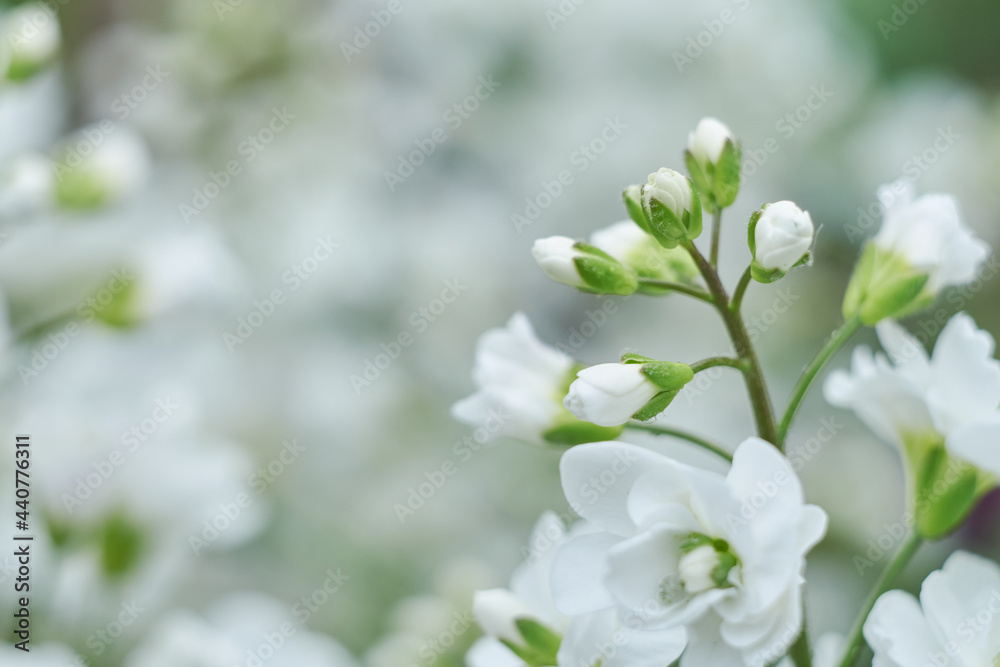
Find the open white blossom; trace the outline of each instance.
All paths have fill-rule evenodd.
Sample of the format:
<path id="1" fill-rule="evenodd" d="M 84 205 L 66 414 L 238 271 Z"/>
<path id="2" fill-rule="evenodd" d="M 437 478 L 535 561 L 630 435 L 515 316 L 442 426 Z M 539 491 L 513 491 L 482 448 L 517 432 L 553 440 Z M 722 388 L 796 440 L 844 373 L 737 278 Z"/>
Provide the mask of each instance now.
<path id="1" fill-rule="evenodd" d="M 957 551 L 949 557 L 941 570 L 931 573 L 923 583 L 919 600 L 899 589 L 884 593 L 878 600 L 864 626 L 864 637 L 875 654 L 873 665 L 877 667 L 991 667 L 1000 663 L 1000 568 L 993 562 L 963 551 Z"/>
<path id="2" fill-rule="evenodd" d="M 545 512 L 536 524 L 529 543 L 531 555 L 512 575 L 510 589 L 496 589 L 477 593 L 474 605 L 475 618 L 486 635 L 475 643 L 467 655 L 468 667 L 524 667 L 526 663 L 500 640 L 519 646 L 525 643 L 515 625 L 516 620 L 527 619 L 540 624 L 561 637 L 553 667 L 662 667 L 678 657 L 687 643 L 684 629 L 642 630 L 640 618 L 624 620 L 614 608 L 572 618 L 560 613 L 553 603 L 550 585 L 551 569 L 560 547 L 573 537 L 596 533 L 597 528 L 582 521 L 567 531 L 562 521 L 552 512 Z"/>
<path id="3" fill-rule="evenodd" d="M 539 340 L 524 313 L 516 313 L 503 328 L 492 329 L 483 334 L 478 342 L 473 379 L 478 389 L 476 393 L 452 405 L 452 417 L 475 428 L 483 429 L 492 436 L 506 436 L 541 445 L 547 441 L 571 444 L 614 437 L 618 434 L 579 421 L 563 407 L 562 402 L 578 367 L 571 358 Z"/>
<path id="4" fill-rule="evenodd" d="M 892 321 L 882 321 L 876 329 L 885 354 L 875 354 L 863 345 L 854 350 L 851 371 L 834 371 L 827 379 L 824 390 L 827 400 L 834 405 L 852 409 L 881 438 L 903 449 L 917 442 L 942 440 L 948 452 L 996 475 L 1000 475 L 1000 364 L 993 357 L 996 343 L 988 332 L 978 329 L 970 316 L 961 312 L 952 318 L 944 328 L 930 358 L 916 338 Z"/>
<path id="5" fill-rule="evenodd" d="M 989 256 L 989 246 L 975 237 L 963 221 L 955 197 L 943 194 L 927 194 L 915 197 L 915 186 L 908 180 L 880 187 L 878 195 L 883 215 L 882 225 L 874 239 L 875 246 L 885 251 L 900 254 L 917 270 L 930 276 L 924 291 L 936 295 L 943 287 L 966 283 L 974 278 L 979 266 Z"/>
<path id="6" fill-rule="evenodd" d="M 693 468 L 651 451 L 623 443 L 598 443 L 571 448 L 562 458 L 561 469 L 564 492 L 572 507 L 601 531 L 573 537 L 559 552 L 553 570 L 553 596 L 559 611 L 568 614 L 584 614 L 617 607 L 622 614 L 640 614 L 646 628 L 688 628 L 691 636 L 681 664 L 690 667 L 708 664 L 719 666 L 766 664 L 781 658 L 802 627 L 801 600 L 805 554 L 824 536 L 828 519 L 822 509 L 804 503 L 802 488 L 788 460 L 771 445 L 753 437 L 738 447 L 728 476 Z"/>

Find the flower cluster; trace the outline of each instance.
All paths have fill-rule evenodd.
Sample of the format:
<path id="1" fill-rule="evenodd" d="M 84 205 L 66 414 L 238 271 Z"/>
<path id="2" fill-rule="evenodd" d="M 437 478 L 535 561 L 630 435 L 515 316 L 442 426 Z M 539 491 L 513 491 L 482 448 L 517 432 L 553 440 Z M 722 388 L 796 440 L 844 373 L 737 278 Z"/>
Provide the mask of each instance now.
<path id="1" fill-rule="evenodd" d="M 763 205 L 747 222 L 750 265 L 730 295 L 717 271 L 721 214 L 735 199 L 740 187 L 740 147 L 727 126 L 708 117 L 691 133 L 685 157 L 688 175 L 663 167 L 623 193 L 630 221 L 616 223 L 583 242 L 560 236 L 537 240 L 532 252 L 541 269 L 554 280 L 591 294 L 688 295 L 718 309 L 736 355 L 692 361 L 664 360 L 626 352 L 618 362 L 586 366 L 539 342 L 523 313 L 481 339 L 474 377 L 480 391 L 455 405 L 454 416 L 473 425 L 500 409 L 509 414 L 505 434 L 531 443 L 567 445 L 560 464 L 563 494 L 581 520 L 569 527 L 549 512 L 541 517 L 531 541 L 547 544 L 515 572 L 510 587 L 479 592 L 474 611 L 484 635 L 467 655 L 471 667 L 644 667 L 662 667 L 678 659 L 680 667 L 849 666 L 855 661 L 863 635 L 876 653 L 876 665 L 995 665 L 1000 658 L 1000 623 L 987 624 L 978 635 L 961 631 L 960 616 L 995 603 L 1000 612 L 1000 568 L 960 552 L 925 582 L 921 609 L 907 595 L 890 591 L 862 612 L 851 636 L 828 635 L 811 644 L 803 613 L 807 555 L 826 536 L 827 512 L 806 502 L 803 487 L 785 452 L 793 419 L 810 386 L 837 351 L 863 325 L 875 326 L 885 354 L 857 347 L 850 371 L 834 371 L 824 383 L 830 404 L 853 409 L 873 431 L 899 448 L 907 470 L 914 529 L 888 571 L 897 572 L 923 540 L 937 540 L 954 532 L 1000 477 L 1000 365 L 994 358 L 994 341 L 964 313 L 956 315 L 943 331 L 931 356 L 895 319 L 926 307 L 945 287 L 971 280 L 989 250 L 965 225 L 951 196 L 913 197 L 912 185 L 883 187 L 884 226 L 864 248 L 842 303 L 845 322 L 804 371 L 783 413 L 775 416 L 760 363 L 739 311 L 750 283 L 771 283 L 812 262 L 815 228 L 811 215 L 790 200 Z M 659 422 L 674 398 L 700 371 L 729 366 L 744 377 L 758 431 L 733 449 Z M 620 439 L 625 432 L 666 434 L 710 451 L 731 463 L 727 474 L 704 470 Z M 703 254 L 696 244 L 706 227 L 706 213 L 713 217 L 710 252 Z"/>

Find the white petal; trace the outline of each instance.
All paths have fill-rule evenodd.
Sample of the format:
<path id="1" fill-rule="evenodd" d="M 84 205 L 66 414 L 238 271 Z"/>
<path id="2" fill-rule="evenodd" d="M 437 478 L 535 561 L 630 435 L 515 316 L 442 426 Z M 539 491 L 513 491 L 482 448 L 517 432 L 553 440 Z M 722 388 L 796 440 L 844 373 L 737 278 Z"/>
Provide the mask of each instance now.
<path id="1" fill-rule="evenodd" d="M 610 549 L 622 539 L 605 532 L 577 536 L 571 539 L 558 550 L 551 571 L 551 584 L 553 600 L 557 609 L 562 613 L 569 615 L 576 615 L 603 610 L 614 606 L 614 601 L 604 583 L 607 572 L 607 556 Z"/>
<path id="2" fill-rule="evenodd" d="M 678 567 L 681 544 L 689 533 L 680 533 L 668 526 L 656 526 L 634 537 L 616 544 L 608 553 L 607 588 L 622 606 L 631 610 L 640 611 L 648 607 L 663 606 L 660 597 L 661 586 L 666 582 L 673 586 L 680 586 Z"/>
<path id="3" fill-rule="evenodd" d="M 628 512 L 628 496 L 636 480 L 647 471 L 672 466 L 670 459 L 649 450 L 637 446 L 619 442 L 604 442 L 575 446 L 568 450 L 561 459 L 560 468 L 563 490 L 567 500 L 574 511 L 584 518 L 617 535 L 626 536 L 633 534 L 636 527 Z"/>
<path id="4" fill-rule="evenodd" d="M 901 591 L 894 590 L 883 594 L 876 603 L 864 626 L 864 638 L 875 653 L 876 664 L 882 664 L 888 667 L 923 667 L 932 655 L 943 653 L 942 647 L 935 641 L 917 600 L 912 596 Z M 941 667 L 947 667 L 955 663 L 946 661 Z"/>
<path id="5" fill-rule="evenodd" d="M 681 667 L 746 667 L 742 654 L 723 640 L 719 632 L 719 620 L 711 615 L 707 615 L 700 621 L 692 625 L 689 629 L 689 643 L 687 649 L 681 658 Z"/>
<path id="6" fill-rule="evenodd" d="M 923 583 L 920 599 L 927 622 L 940 644 L 946 646 L 951 643 L 958 647 L 958 653 L 966 665 L 989 665 L 993 662 L 995 646 L 990 645 L 989 625 L 1000 626 L 1000 568 L 993 562 L 963 551 L 958 551 L 951 555 L 941 570 L 931 573 Z"/>
<path id="7" fill-rule="evenodd" d="M 882 347 L 895 367 L 920 386 L 929 386 L 931 379 L 930 361 L 923 345 L 917 338 L 909 334 L 906 329 L 894 321 L 886 319 L 877 324 L 876 329 Z"/>
<path id="8" fill-rule="evenodd" d="M 931 364 L 933 369 L 934 382 L 929 392 L 929 400 L 940 431 L 946 433 L 952 429 L 977 421 L 985 416 L 994 414 L 1000 406 L 1000 363 L 993 359 L 995 344 L 990 334 L 977 328 L 971 317 L 963 312 L 952 318 L 944 329 L 936 344 Z"/>
<path id="9" fill-rule="evenodd" d="M 485 634 L 519 644 L 523 641 L 515 623 L 516 619 L 527 618 L 534 619 L 538 617 L 516 596 L 511 591 L 504 589 L 492 589 L 476 592 L 473 603 L 473 613 L 478 624 Z"/>
<path id="10" fill-rule="evenodd" d="M 472 645 L 466 654 L 465 659 L 467 667 L 525 667 L 525 663 L 498 640 L 491 637 L 481 637 Z"/>
<path id="11" fill-rule="evenodd" d="M 1000 476 L 1000 414 L 986 420 L 967 426 L 949 434 L 946 444 L 948 450 L 959 457 L 994 475 Z"/>
<path id="12" fill-rule="evenodd" d="M 602 663 L 602 667 L 662 667 L 671 663 L 679 657 L 687 645 L 687 631 L 683 628 L 674 628 L 666 630 L 636 630 L 623 629 L 617 651 Z"/>
<path id="13" fill-rule="evenodd" d="M 617 426 L 625 423 L 660 391 L 642 372 L 642 366 L 638 364 L 624 364 L 615 363 L 598 365 L 581 370 L 572 384 L 563 403 L 566 408 L 580 419 L 604 426 Z"/>

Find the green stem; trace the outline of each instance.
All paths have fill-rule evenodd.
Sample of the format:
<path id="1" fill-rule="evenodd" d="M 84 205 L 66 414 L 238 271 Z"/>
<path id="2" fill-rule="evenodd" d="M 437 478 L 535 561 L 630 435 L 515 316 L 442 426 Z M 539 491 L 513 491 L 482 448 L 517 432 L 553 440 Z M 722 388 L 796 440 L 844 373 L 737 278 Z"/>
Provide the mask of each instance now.
<path id="1" fill-rule="evenodd" d="M 734 312 L 739 313 L 743 299 L 752 277 L 751 268 L 748 266 L 741 278 L 734 293 L 730 306 L 730 309 Z"/>
<path id="2" fill-rule="evenodd" d="M 732 461 L 732 455 L 720 445 L 714 443 L 698 435 L 682 430 L 674 428 L 636 422 L 631 422 L 624 425 L 628 428 L 647 432 L 659 435 L 664 435 L 673 437 L 687 441 L 715 454 L 720 457 L 730 462 Z"/>
<path id="3" fill-rule="evenodd" d="M 812 667 L 812 648 L 809 641 L 808 626 L 806 615 L 805 604 L 803 599 L 802 629 L 800 635 L 790 649 L 788 655 L 797 667 Z"/>
<path id="4" fill-rule="evenodd" d="M 720 247 L 721 228 L 722 208 L 717 208 L 713 216 L 713 226 L 710 255 L 710 262 L 713 267 L 717 267 Z"/>
<path id="5" fill-rule="evenodd" d="M 692 242 L 688 241 L 684 245 L 696 263 L 714 299 L 715 304 L 723 319 L 737 354 L 740 358 L 745 359 L 749 367 L 743 372 L 749 395 L 759 436 L 780 448 L 770 398 L 759 361 L 741 316 L 730 309 L 729 298 L 717 272 Z"/>
<path id="6" fill-rule="evenodd" d="M 642 285 L 679 292 L 693 297 L 709 303 L 714 303 L 712 296 L 700 288 L 680 283 L 653 279 L 639 278 L 639 284 Z"/>
<path id="7" fill-rule="evenodd" d="M 726 366 L 734 368 L 745 372 L 749 365 L 745 359 L 729 357 L 718 356 L 704 359 L 700 361 L 690 365 L 690 367 L 695 374 L 713 367 Z"/>
<path id="8" fill-rule="evenodd" d="M 792 423 L 801 404 L 813 380 L 833 356 L 862 325 L 859 316 L 854 316 L 843 325 L 833 334 L 806 369 L 793 390 L 792 394 L 778 430 L 779 443 L 783 447 Z"/>
<path id="9" fill-rule="evenodd" d="M 856 620 L 847 639 L 844 657 L 839 667 L 851 667 L 857 656 L 863 640 L 863 628 L 868 617 L 879 597 L 888 590 L 892 583 L 922 544 L 922 539 L 916 534 L 911 534 L 890 563 L 881 574 L 875 586 L 866 600 L 865 605 Z"/>

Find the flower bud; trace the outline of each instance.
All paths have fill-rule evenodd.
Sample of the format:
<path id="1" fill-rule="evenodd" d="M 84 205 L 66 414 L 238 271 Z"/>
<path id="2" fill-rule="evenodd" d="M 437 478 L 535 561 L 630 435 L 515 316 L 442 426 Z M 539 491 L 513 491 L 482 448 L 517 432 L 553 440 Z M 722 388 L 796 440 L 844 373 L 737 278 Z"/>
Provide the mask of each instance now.
<path id="1" fill-rule="evenodd" d="M 634 271 L 639 278 L 687 284 L 695 284 L 699 273 L 696 265 L 688 252 L 682 248 L 666 249 L 634 222 L 626 220 L 594 232 L 590 238 L 591 244 Z M 663 289 L 640 286 L 641 291 L 653 293 L 663 293 Z"/>
<path id="2" fill-rule="evenodd" d="M 557 664 L 556 659 L 562 639 L 561 635 L 555 632 L 537 617 L 515 594 L 505 589 L 494 589 L 485 591 L 478 591 L 475 595 L 473 605 L 473 613 L 479 626 L 485 634 L 499 640 L 529 667 L 544 667 Z"/>
<path id="3" fill-rule="evenodd" d="M 700 199 L 689 178 L 671 169 L 662 168 L 649 176 L 648 183 L 642 187 L 642 202 L 645 215 L 649 225 L 648 231 L 665 247 L 672 248 L 684 241 L 689 241 L 698 237 L 702 230 L 702 216 Z"/>
<path id="4" fill-rule="evenodd" d="M 594 247 L 563 236 L 555 236 L 537 240 L 533 246 L 532 253 L 540 268 L 553 280 L 581 290 L 595 293 L 627 295 L 634 293 L 638 286 L 638 279 L 634 272 L 606 253 Z"/>
<path id="5" fill-rule="evenodd" d="M 808 262 L 814 235 L 814 227 L 810 214 L 789 201 L 780 201 L 775 203 L 766 205 L 754 213 L 750 221 L 748 233 L 748 243 L 754 257 L 751 267 L 752 277 L 759 282 L 766 283 L 775 281 L 781 278 L 792 268 Z"/>
<path id="6" fill-rule="evenodd" d="M 610 427 L 624 424 L 633 418 L 650 419 L 664 409 L 683 386 L 694 377 L 689 365 L 652 360 L 640 364 L 637 357 L 634 363 L 631 359 L 623 363 L 602 364 L 581 370 L 572 384 L 563 405 L 578 418 L 602 426 Z"/>
<path id="7" fill-rule="evenodd" d="M 740 181 L 740 150 L 729 128 L 715 118 L 707 117 L 701 120 L 695 130 L 689 136 L 688 147 L 685 153 L 685 161 L 694 183 L 703 198 L 705 207 L 711 211 L 731 205 L 735 199 L 738 192 Z"/>

